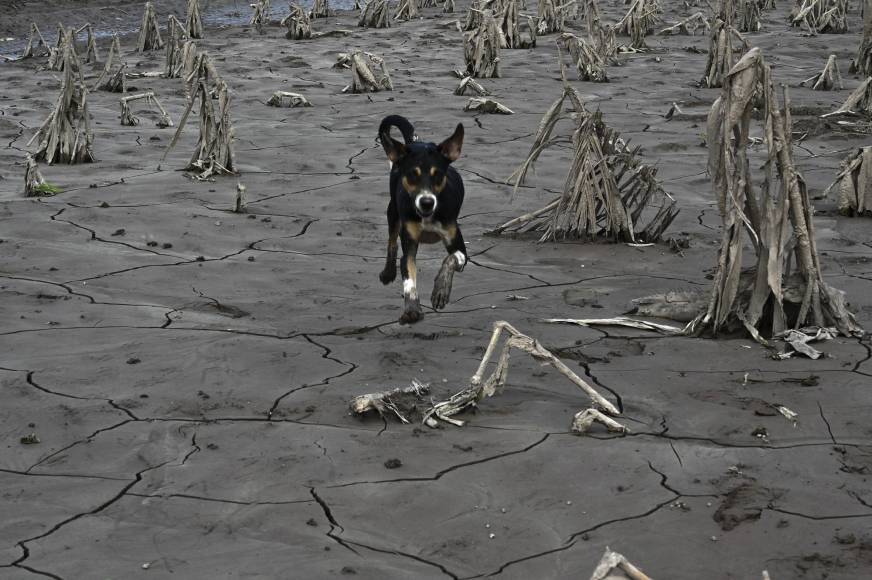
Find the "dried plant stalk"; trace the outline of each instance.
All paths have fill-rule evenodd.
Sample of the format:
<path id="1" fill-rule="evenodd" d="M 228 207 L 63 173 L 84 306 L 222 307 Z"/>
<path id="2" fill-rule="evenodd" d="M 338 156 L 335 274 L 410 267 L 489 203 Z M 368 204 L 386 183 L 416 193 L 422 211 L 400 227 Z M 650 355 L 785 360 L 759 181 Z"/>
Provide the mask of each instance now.
<path id="1" fill-rule="evenodd" d="M 711 31 L 708 58 L 705 75 L 701 81 L 701 85 L 710 88 L 722 87 L 723 78 L 732 67 L 734 48 L 734 39 L 739 41 L 742 52 L 746 51 L 748 46 L 745 40 L 738 31 L 730 24 L 731 20 L 725 20 L 719 16 L 714 21 L 711 27 Z M 726 6 L 727 15 L 732 9 L 729 0 L 724 0 L 722 7 Z"/>
<path id="2" fill-rule="evenodd" d="M 241 182 L 237 182 L 237 190 L 234 202 L 233 213 L 246 213 L 246 188 Z"/>
<path id="3" fill-rule="evenodd" d="M 330 17 L 330 10 L 328 0 L 314 0 L 310 16 L 313 19 Z"/>
<path id="4" fill-rule="evenodd" d="M 31 29 L 24 52 L 23 51 L 21 59 L 46 56 L 50 54 L 50 47 L 44 38 L 35 22 L 31 22 Z"/>
<path id="5" fill-rule="evenodd" d="M 629 47 L 634 50 L 642 50 L 647 48 L 645 38 L 660 20 L 659 14 L 661 9 L 655 0 L 633 0 L 627 13 L 615 26 L 618 33 L 624 34 L 630 37 L 630 42 Z"/>
<path id="6" fill-rule="evenodd" d="M 352 74 L 352 83 L 344 88 L 343 92 L 361 93 L 366 92 L 377 92 L 382 90 L 393 91 L 393 85 L 386 64 L 382 58 L 371 53 L 360 51 L 356 51 L 347 56 L 349 61 Z M 378 67 L 379 75 L 374 72 L 374 67 Z"/>
<path id="7" fill-rule="evenodd" d="M 843 104 L 833 112 L 821 116 L 824 118 L 835 115 L 864 115 L 868 117 L 872 117 L 872 77 L 868 77 L 851 93 Z"/>
<path id="8" fill-rule="evenodd" d="M 159 118 L 156 124 L 159 128 L 172 127 L 173 125 L 172 120 L 153 92 L 147 92 L 120 98 L 121 114 L 121 125 L 126 126 L 139 126 L 139 119 L 132 114 L 130 104 L 137 101 L 143 100 L 148 104 L 153 104 L 159 109 Z"/>
<path id="9" fill-rule="evenodd" d="M 807 31 L 813 34 L 820 33 L 844 33 L 848 31 L 847 18 L 848 0 L 804 0 L 795 7 L 790 16 L 792 26 L 799 27 L 805 27 Z"/>
<path id="10" fill-rule="evenodd" d="M 464 76 L 461 80 L 457 88 L 455 89 L 454 94 L 461 96 L 467 94 L 468 91 L 480 96 L 486 96 L 490 94 L 488 91 L 471 76 Z"/>
<path id="11" fill-rule="evenodd" d="M 612 551 L 607 546 L 605 552 L 589 580 L 604 580 L 615 579 L 625 577 L 631 580 L 652 580 L 622 555 Z"/>
<path id="12" fill-rule="evenodd" d="M 140 52 L 161 49 L 164 44 L 160 34 L 158 18 L 153 5 L 150 1 L 146 2 L 142 21 L 137 43 L 137 51 Z"/>
<path id="13" fill-rule="evenodd" d="M 442 9 L 442 13 L 454 13 L 456 8 L 455 5 L 455 0 L 444 0 Z"/>
<path id="14" fill-rule="evenodd" d="M 474 111 L 487 114 L 504 114 L 509 115 L 514 113 L 511 109 L 492 99 L 483 97 L 472 97 L 464 107 L 464 111 Z"/>
<path id="15" fill-rule="evenodd" d="M 607 63 L 605 57 L 599 53 L 592 44 L 571 33 L 562 33 L 557 41 L 558 45 L 568 52 L 575 63 L 579 81 L 608 82 L 608 78 L 606 70 Z"/>
<path id="16" fill-rule="evenodd" d="M 757 0 L 740 0 L 738 14 L 737 29 L 741 32 L 755 32 L 759 31 L 761 27 L 760 16 L 761 9 Z"/>
<path id="17" fill-rule="evenodd" d="M 287 29 L 285 37 L 292 40 L 297 40 L 310 39 L 312 36 L 312 26 L 310 17 L 304 8 L 296 3 L 290 6 L 291 13 L 283 19 L 280 24 Z"/>
<path id="18" fill-rule="evenodd" d="M 382 28 L 386 28 L 390 27 L 390 18 L 387 0 L 370 0 L 362 11 L 358 23 L 359 27 Z"/>
<path id="19" fill-rule="evenodd" d="M 558 358 L 544 347 L 536 340 L 520 332 L 506 321 L 496 321 L 489 344 L 477 370 L 470 380 L 470 386 L 454 394 L 447 400 L 435 403 L 424 414 L 424 422 L 431 427 L 437 426 L 438 419 L 461 427 L 465 423 L 452 417 L 468 408 L 474 407 L 483 399 L 494 395 L 498 389 L 504 386 L 507 378 L 510 352 L 513 348 L 528 353 L 541 364 L 551 366 L 584 391 L 590 398 L 594 408 L 612 416 L 619 416 L 620 412 L 616 407 L 570 369 Z M 504 333 L 508 335 L 499 354 L 496 367 L 485 380 L 484 374 Z"/>
<path id="20" fill-rule="evenodd" d="M 38 161 L 44 161 L 49 164 L 58 162 L 70 164 L 92 162 L 94 158 L 92 153 L 93 135 L 91 130 L 87 104 L 88 93 L 77 57 L 71 41 L 64 46 L 63 65 L 64 75 L 61 90 L 54 108 L 35 135 L 29 140 L 28 145 L 38 140 L 38 146 L 33 158 Z"/>
<path id="21" fill-rule="evenodd" d="M 843 215 L 872 217 L 872 145 L 860 149 L 843 160 L 841 164 L 841 170 L 834 181 L 825 192 L 826 196 L 832 189 L 837 188 L 839 192 L 838 209 Z"/>
<path id="22" fill-rule="evenodd" d="M 698 29 L 702 28 L 706 31 L 710 30 L 709 21 L 702 12 L 697 12 L 692 15 L 685 18 L 674 25 L 663 29 L 658 33 L 661 35 L 695 35 Z"/>
<path id="23" fill-rule="evenodd" d="M 397 5 L 397 9 L 394 16 L 394 20 L 403 21 L 416 19 L 419 15 L 419 9 L 417 0 L 400 0 Z"/>
<path id="24" fill-rule="evenodd" d="M 173 14 L 168 17 L 168 36 L 166 44 L 164 78 L 181 78 L 184 67 L 184 59 L 183 48 L 188 39 L 185 28 L 182 24 Z"/>
<path id="25" fill-rule="evenodd" d="M 467 72 L 472 76 L 478 78 L 497 78 L 501 75 L 499 70 L 500 58 L 500 49 L 504 42 L 502 34 L 492 10 L 483 10 L 481 14 L 480 25 L 474 30 L 464 34 L 464 55 L 467 67 Z"/>
<path id="26" fill-rule="evenodd" d="M 264 32 L 264 26 L 269 23 L 270 13 L 270 0 L 256 0 L 256 2 L 251 4 L 252 11 L 252 15 L 249 20 L 249 25 L 253 26 L 258 33 L 263 34 Z"/>
<path id="27" fill-rule="evenodd" d="M 565 30 L 565 22 L 569 11 L 575 4 L 577 0 L 571 0 L 562 4 L 556 4 L 554 0 L 539 0 L 537 12 L 538 17 L 537 34 L 544 35 L 562 32 Z"/>
<path id="28" fill-rule="evenodd" d="M 99 58 L 95 38 L 91 24 L 87 23 L 81 27 L 76 32 L 77 35 L 84 31 L 87 33 L 86 44 L 86 53 L 84 61 L 87 63 L 92 64 L 98 62 Z"/>
<path id="29" fill-rule="evenodd" d="M 55 47 L 50 48 L 50 52 L 48 64 L 49 70 L 58 71 L 64 71 L 64 67 L 68 65 L 76 67 L 74 71 L 79 74 L 81 70 L 80 61 L 75 44 L 76 32 L 73 28 L 66 28 L 59 24 L 58 29 L 58 39 Z M 67 48 L 72 52 L 72 58 L 66 58 Z"/>
<path id="30" fill-rule="evenodd" d="M 853 60 L 849 71 L 853 73 L 858 73 L 867 77 L 872 76 L 872 0 L 864 0 L 863 9 L 864 24 L 863 27 L 863 34 L 856 59 Z"/>
<path id="31" fill-rule="evenodd" d="M 776 335 L 787 329 L 806 326 L 835 327 L 845 336 L 862 335 L 863 331 L 846 307 L 844 294 L 824 283 L 816 250 L 811 206 L 805 184 L 793 161 L 792 124 L 786 87 L 783 111 L 773 89 L 770 69 L 758 48 L 753 48 L 728 72 L 721 95 L 712 107 L 708 122 L 709 170 L 723 219 L 723 236 L 713 287 L 706 311 L 688 324 L 687 333 L 696 335 L 708 330 L 716 334 L 722 329 L 744 329 L 756 340 L 767 345 L 766 337 Z M 763 132 L 768 159 L 764 167 L 765 177 L 758 191 L 748 153 L 752 115 L 761 101 L 764 113 Z M 756 252 L 756 268 L 744 276 L 742 272 L 742 231 L 748 232 Z M 791 263 L 795 260 L 797 272 L 791 273 Z"/>
<path id="32" fill-rule="evenodd" d="M 268 105 L 276 107 L 290 108 L 303 107 L 312 107 L 311 103 L 302 95 L 297 93 L 282 91 L 275 91 L 267 102 Z"/>
<path id="33" fill-rule="evenodd" d="M 103 70 L 94 85 L 94 90 L 99 90 L 111 92 L 125 92 L 125 65 L 121 62 L 119 68 L 116 72 L 112 73 L 113 63 L 117 57 L 120 61 L 121 55 L 120 41 L 116 32 L 113 37 L 110 48 Z"/>
<path id="34" fill-rule="evenodd" d="M 356 415 L 365 415 L 373 410 L 383 417 L 387 414 L 393 414 L 403 423 L 409 423 L 412 416 L 421 413 L 420 408 L 425 402 L 424 396 L 430 393 L 430 387 L 412 378 L 411 386 L 404 388 L 399 388 L 389 391 L 365 394 L 354 397 L 349 404 L 351 412 Z"/>
<path id="35" fill-rule="evenodd" d="M 801 82 L 805 87 L 810 84 L 812 90 L 818 90 L 829 91 L 834 89 L 838 85 L 839 90 L 843 89 L 842 77 L 837 63 L 835 55 L 830 55 L 827 60 L 823 69 L 820 73 Z"/>
<path id="36" fill-rule="evenodd" d="M 203 27 L 200 9 L 199 0 L 188 0 L 187 13 L 184 31 L 189 38 L 198 39 L 203 38 Z"/>
<path id="37" fill-rule="evenodd" d="M 46 182 L 39 170 L 36 160 L 29 153 L 26 155 L 25 176 L 25 182 L 24 191 L 25 197 L 37 197 L 45 195 Z"/>

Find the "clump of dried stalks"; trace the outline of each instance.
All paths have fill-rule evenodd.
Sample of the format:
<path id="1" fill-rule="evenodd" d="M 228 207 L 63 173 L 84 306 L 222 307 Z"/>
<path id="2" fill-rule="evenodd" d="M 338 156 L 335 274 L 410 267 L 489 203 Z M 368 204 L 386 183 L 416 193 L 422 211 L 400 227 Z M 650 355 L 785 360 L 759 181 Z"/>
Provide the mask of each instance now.
<path id="1" fill-rule="evenodd" d="M 330 10 L 328 0 L 314 0 L 310 16 L 313 19 L 330 17 Z"/>
<path id="2" fill-rule="evenodd" d="M 748 46 L 745 40 L 736 28 L 732 25 L 734 11 L 732 0 L 721 0 L 720 11 L 718 16 L 714 18 L 712 22 L 708 57 L 705 74 L 700 84 L 708 88 L 722 87 L 723 78 L 733 66 L 734 40 L 739 41 L 741 48 L 741 52 L 747 51 Z"/>
<path id="3" fill-rule="evenodd" d="M 249 21 L 249 25 L 254 27 L 258 33 L 263 34 L 265 25 L 269 23 L 271 7 L 270 4 L 270 0 L 256 0 L 256 2 L 251 4 L 252 11 L 252 15 Z"/>
<path id="4" fill-rule="evenodd" d="M 367 92 L 376 92 L 384 90 L 393 91 L 393 85 L 384 59 L 369 52 L 356 51 L 350 54 L 344 55 L 350 65 L 352 76 L 352 83 L 344 88 L 342 92 L 362 93 Z M 340 62 L 344 56 L 340 54 Z"/>
<path id="5" fill-rule="evenodd" d="M 84 31 L 87 32 L 85 62 L 91 64 L 95 63 L 99 60 L 95 37 L 93 31 L 91 24 L 87 23 L 74 32 L 76 37 Z"/>
<path id="6" fill-rule="evenodd" d="M 168 35 L 166 44 L 164 78 L 179 78 L 184 68 L 184 46 L 188 39 L 184 25 L 173 15 L 168 16 Z"/>
<path id="7" fill-rule="evenodd" d="M 803 0 L 793 8 L 791 15 L 791 24 L 795 27 L 804 27 L 810 34 L 823 33 L 844 33 L 848 31 L 847 18 L 848 0 Z"/>
<path id="8" fill-rule="evenodd" d="M 444 0 L 442 9 L 442 13 L 446 13 L 446 14 L 455 12 L 455 0 Z"/>
<path id="9" fill-rule="evenodd" d="M 692 15 L 687 17 L 673 25 L 662 29 L 659 33 L 661 35 L 695 35 L 698 29 L 702 28 L 706 31 L 710 31 L 710 25 L 708 20 L 702 12 L 697 12 Z"/>
<path id="10" fill-rule="evenodd" d="M 850 72 L 854 73 L 858 73 L 865 76 L 872 76 L 872 0 L 865 0 L 863 7 L 864 24 L 863 29 L 863 34 L 859 48 L 857 57 L 851 62 Z"/>
<path id="11" fill-rule="evenodd" d="M 349 405 L 351 412 L 356 415 L 364 415 L 372 411 L 383 417 L 388 414 L 392 414 L 403 423 L 408 424 L 413 417 L 423 415 L 426 400 L 424 397 L 430 393 L 429 385 L 424 384 L 413 378 L 410 386 L 405 388 L 397 388 L 391 391 L 372 393 L 357 396 L 352 399 Z"/>
<path id="12" fill-rule="evenodd" d="M 464 33 L 464 55 L 467 67 L 467 72 L 472 76 L 478 78 L 500 78 L 500 49 L 503 43 L 503 36 L 492 10 L 482 10 L 479 26 L 475 30 Z"/>
<path id="13" fill-rule="evenodd" d="M 58 27 L 58 37 L 55 46 L 49 48 L 50 52 L 47 66 L 49 70 L 56 71 L 63 71 L 65 66 L 68 64 L 76 67 L 75 72 L 80 72 L 80 63 L 75 43 L 75 30 L 72 28 L 67 28 L 59 24 Z M 68 60 L 65 56 L 67 49 L 72 50 L 73 58 Z"/>
<path id="14" fill-rule="evenodd" d="M 643 50 L 647 48 L 645 38 L 660 21 L 661 8 L 656 0 L 633 0 L 627 13 L 615 26 L 616 32 L 629 36 L 630 40 L 629 49 L 634 50 Z"/>
<path id="15" fill-rule="evenodd" d="M 384 28 L 390 27 L 390 22 L 389 9 L 387 0 L 370 0 L 362 10 L 358 23 L 359 27 Z"/>
<path id="16" fill-rule="evenodd" d="M 757 0 L 740 0 L 738 15 L 737 29 L 741 32 L 756 32 L 760 30 L 761 26 L 760 18 L 761 8 Z"/>
<path id="17" fill-rule="evenodd" d="M 403 21 L 412 20 L 418 18 L 419 14 L 419 9 L 417 0 L 400 0 L 397 5 L 397 9 L 394 16 L 394 20 Z"/>
<path id="18" fill-rule="evenodd" d="M 137 51 L 140 52 L 154 50 L 162 48 L 164 44 L 160 34 L 158 18 L 154 7 L 151 2 L 146 2 L 142 21 L 137 43 Z"/>
<path id="19" fill-rule="evenodd" d="M 47 56 L 51 53 L 50 47 L 44 38 L 35 22 L 32 21 L 30 34 L 28 38 L 26 47 L 21 57 L 22 59 Z"/>
<path id="20" fill-rule="evenodd" d="M 836 115 L 858 115 L 872 118 L 872 77 L 868 77 L 851 93 L 843 104 L 833 112 L 821 116 L 824 118 Z"/>
<path id="21" fill-rule="evenodd" d="M 555 3 L 555 0 L 539 0 L 537 12 L 537 34 L 544 35 L 562 32 L 565 30 L 565 23 L 570 9 L 576 4 L 576 0 L 570 0 L 564 3 Z"/>
<path id="22" fill-rule="evenodd" d="M 551 106 L 542 118 L 528 157 L 506 182 L 514 182 L 516 192 L 543 149 L 566 138 L 552 137 L 552 133 L 561 116 L 566 100 L 573 104 L 575 128 L 572 136 L 573 160 L 565 182 L 563 194 L 540 209 L 509 221 L 492 230 L 489 234 L 500 234 L 507 231 L 540 233 L 539 242 L 586 238 L 603 238 L 613 241 L 636 242 L 657 242 L 677 215 L 676 203 L 663 189 L 656 178 L 656 169 L 641 162 L 638 156 L 640 148 L 632 148 L 604 123 L 599 112 L 591 113 L 586 110 L 577 91 L 565 82 L 563 93 Z M 643 226 L 642 219 L 646 209 L 657 207 L 655 214 Z"/>
<path id="23" fill-rule="evenodd" d="M 181 117 L 177 130 L 161 160 L 163 160 L 176 143 L 184 127 L 195 102 L 199 102 L 199 133 L 197 146 L 186 170 L 196 172 L 194 177 L 199 180 L 204 180 L 218 174 L 235 174 L 236 168 L 233 144 L 234 134 L 230 117 L 230 95 L 227 85 L 217 74 L 207 53 L 203 52 L 197 56 L 195 68 L 188 79 L 190 85 L 194 87 L 187 106 Z"/>
<path id="24" fill-rule="evenodd" d="M 493 396 L 498 390 L 505 386 L 508 372 L 510 352 L 514 349 L 527 353 L 540 364 L 551 366 L 587 394 L 591 400 L 592 407 L 577 413 L 572 421 L 572 431 L 579 434 L 587 432 L 595 421 L 605 425 L 609 431 L 621 433 L 629 432 L 627 428 L 612 418 L 620 416 L 620 410 L 601 395 L 589 384 L 581 378 L 552 353 L 546 349 L 535 339 L 522 333 L 505 321 L 496 321 L 490 341 L 477 370 L 470 380 L 470 386 L 456 393 L 446 400 L 433 403 L 423 414 L 423 423 L 435 428 L 440 420 L 458 426 L 463 426 L 465 422 L 452 417 L 469 408 L 476 408 L 478 403 L 485 398 Z M 487 367 L 494 355 L 504 333 L 509 336 L 503 343 L 493 372 L 485 379 L 484 375 Z"/>
<path id="25" fill-rule="evenodd" d="M 285 37 L 292 40 L 299 40 L 310 39 L 312 36 L 312 27 L 311 20 L 305 9 L 301 6 L 293 3 L 290 7 L 291 12 L 283 19 L 280 24 L 287 29 Z"/>
<path id="26" fill-rule="evenodd" d="M 71 42 L 64 47 L 63 58 L 64 62 L 63 69 L 64 74 L 60 93 L 54 108 L 35 135 L 31 139 L 28 144 L 38 141 L 37 149 L 34 155 L 35 160 L 51 164 L 56 162 L 72 164 L 90 162 L 94 160 L 92 151 L 93 135 L 91 130 L 87 102 L 88 91 L 74 49 Z"/>
<path id="27" fill-rule="evenodd" d="M 839 193 L 838 208 L 843 215 L 872 217 L 872 145 L 861 148 L 842 161 L 841 170 L 834 182 L 825 190 L 825 195 L 838 186 Z"/>
<path id="28" fill-rule="evenodd" d="M 821 72 L 801 82 L 804 87 L 810 85 L 812 90 L 818 90 L 829 91 L 834 89 L 837 84 L 839 89 L 843 89 L 842 79 L 835 55 L 830 55 L 827 60 L 823 69 Z"/>
<path id="29" fill-rule="evenodd" d="M 859 335 L 863 332 L 846 306 L 844 293 L 829 286 L 823 279 L 817 254 L 811 205 L 804 181 L 794 164 L 789 99 L 785 86 L 783 110 L 774 91 L 770 69 L 759 49 L 754 47 L 725 76 L 722 95 L 713 103 L 708 122 L 709 170 L 723 219 L 723 236 L 712 291 L 706 309 L 688 325 L 685 332 L 695 335 L 708 331 L 745 329 L 755 340 L 767 345 L 767 339 L 788 329 L 809 326 L 834 327 L 845 336 Z M 752 169 L 760 163 L 750 158 L 751 122 L 756 110 L 763 111 L 763 143 L 766 150 L 763 179 L 753 179 Z M 742 272 L 743 232 L 748 233 L 756 253 L 756 266 L 748 272 Z"/>
<path id="30" fill-rule="evenodd" d="M 501 47 L 511 49 L 532 48 L 536 46 L 537 34 L 535 18 L 531 15 L 525 15 L 528 34 L 526 39 L 522 37 L 521 27 L 520 0 L 487 0 L 486 5 L 493 10 L 502 34 L 503 43 Z"/>
<path id="31" fill-rule="evenodd" d="M 571 33 L 562 33 L 557 41 L 558 46 L 567 52 L 575 63 L 578 77 L 580 81 L 603 82 L 608 82 L 608 76 L 606 70 L 607 58 L 598 52 L 596 48 L 589 42 Z"/>
<path id="32" fill-rule="evenodd" d="M 312 106 L 306 97 L 297 93 L 282 91 L 275 91 L 267 102 L 267 105 L 277 107 L 287 108 L 308 107 Z"/>
<path id="33" fill-rule="evenodd" d="M 141 123 L 137 117 L 133 115 L 130 105 L 134 102 L 144 100 L 146 104 L 153 104 L 159 109 L 159 118 L 155 125 L 161 128 L 169 127 L 173 126 L 172 120 L 153 92 L 147 92 L 120 98 L 121 116 L 121 125 L 126 126 L 137 126 Z"/>
<path id="34" fill-rule="evenodd" d="M 114 34 L 103 70 L 94 85 L 94 90 L 124 93 L 126 90 L 126 65 L 122 62 L 119 63 L 118 69 L 113 72 L 113 63 L 117 57 L 120 61 L 121 55 L 120 42 L 117 34 Z"/>
<path id="35" fill-rule="evenodd" d="M 184 30 L 188 37 L 194 39 L 198 39 L 203 38 L 203 28 L 200 10 L 199 0 L 189 0 L 188 2 L 185 26 Z"/>

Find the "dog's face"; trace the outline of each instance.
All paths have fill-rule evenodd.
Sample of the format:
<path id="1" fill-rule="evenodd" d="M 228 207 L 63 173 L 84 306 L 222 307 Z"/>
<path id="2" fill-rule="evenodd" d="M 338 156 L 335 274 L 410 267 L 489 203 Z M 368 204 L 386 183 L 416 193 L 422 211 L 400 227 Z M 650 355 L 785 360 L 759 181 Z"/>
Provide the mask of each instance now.
<path id="1" fill-rule="evenodd" d="M 426 219 L 432 217 L 438 206 L 440 193 L 446 188 L 448 166 L 460 156 L 464 132 L 462 124 L 458 124 L 452 136 L 439 144 L 417 142 L 406 145 L 392 138 L 387 133 L 380 135 L 380 139 L 394 171 L 398 171 L 404 191 L 412 198 L 416 211 L 421 218 Z"/>

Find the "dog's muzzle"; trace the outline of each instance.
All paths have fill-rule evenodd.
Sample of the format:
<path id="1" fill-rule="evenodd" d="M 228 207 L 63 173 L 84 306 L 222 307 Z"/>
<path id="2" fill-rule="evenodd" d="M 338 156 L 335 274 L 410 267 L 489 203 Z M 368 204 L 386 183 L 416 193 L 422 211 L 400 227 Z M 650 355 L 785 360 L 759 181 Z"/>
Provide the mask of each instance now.
<path id="1" fill-rule="evenodd" d="M 437 199 L 435 195 L 429 192 L 425 192 L 416 196 L 415 201 L 415 206 L 418 213 L 421 217 L 429 217 L 433 215 L 435 211 L 437 203 Z"/>

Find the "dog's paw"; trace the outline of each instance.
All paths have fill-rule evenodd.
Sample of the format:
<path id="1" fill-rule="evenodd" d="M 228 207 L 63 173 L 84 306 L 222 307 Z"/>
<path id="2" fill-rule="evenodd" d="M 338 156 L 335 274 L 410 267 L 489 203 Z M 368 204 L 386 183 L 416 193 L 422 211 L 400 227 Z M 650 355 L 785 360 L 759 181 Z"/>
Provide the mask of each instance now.
<path id="1" fill-rule="evenodd" d="M 436 310 L 441 310 L 449 303 L 453 280 L 453 271 L 448 269 L 443 268 L 435 280 L 433 290 L 431 294 L 431 305 Z"/>
<path id="2" fill-rule="evenodd" d="M 403 313 L 399 319 L 399 324 L 413 324 L 419 321 L 423 318 L 423 314 L 420 309 L 415 310 L 413 309 L 411 310 L 407 310 Z"/>
<path id="3" fill-rule="evenodd" d="M 391 265 L 387 265 L 379 275 L 379 279 L 383 285 L 387 285 L 393 282 L 396 278 L 397 272 L 396 265 L 395 264 Z"/>

